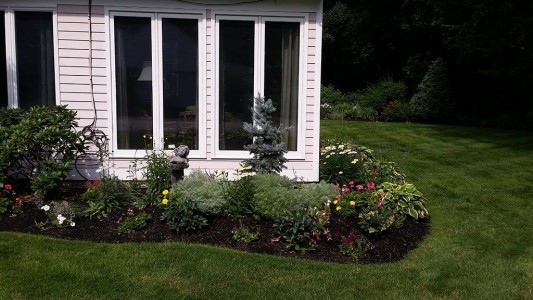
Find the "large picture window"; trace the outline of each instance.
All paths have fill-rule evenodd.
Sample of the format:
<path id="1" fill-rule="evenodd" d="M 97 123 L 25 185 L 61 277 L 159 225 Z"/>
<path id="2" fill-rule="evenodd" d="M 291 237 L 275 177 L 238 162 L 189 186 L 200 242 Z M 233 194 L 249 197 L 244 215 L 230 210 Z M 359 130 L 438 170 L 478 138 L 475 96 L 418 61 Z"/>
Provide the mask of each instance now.
<path id="1" fill-rule="evenodd" d="M 218 122 L 218 150 L 242 151 L 244 146 L 251 142 L 242 128 L 243 122 L 252 122 L 251 109 L 253 105 L 253 97 L 259 95 L 272 100 L 276 110 L 273 120 L 276 125 L 285 126 L 290 126 L 291 130 L 284 135 L 284 141 L 287 151 L 298 151 L 300 76 L 301 34 L 300 30 L 301 20 L 289 21 L 273 18 L 248 18 L 241 20 L 231 17 L 220 16 L 218 20 Z"/>
<path id="2" fill-rule="evenodd" d="M 8 10 L 1 13 L 0 30 L 1 47 L 0 54 L 2 58 L 0 65 L 0 105 L 27 108 L 38 105 L 52 106 L 56 104 L 56 86 L 54 38 L 54 13 L 49 11 Z M 14 42 L 10 44 L 6 43 L 7 32 Z"/>
<path id="3" fill-rule="evenodd" d="M 115 105 L 116 148 L 127 150 L 143 149 L 155 147 L 168 149 L 181 144 L 187 144 L 191 150 L 199 150 L 199 108 L 198 104 L 199 94 L 199 38 L 198 27 L 199 19 L 156 14 L 123 15 L 119 14 L 113 16 L 113 29 Z"/>

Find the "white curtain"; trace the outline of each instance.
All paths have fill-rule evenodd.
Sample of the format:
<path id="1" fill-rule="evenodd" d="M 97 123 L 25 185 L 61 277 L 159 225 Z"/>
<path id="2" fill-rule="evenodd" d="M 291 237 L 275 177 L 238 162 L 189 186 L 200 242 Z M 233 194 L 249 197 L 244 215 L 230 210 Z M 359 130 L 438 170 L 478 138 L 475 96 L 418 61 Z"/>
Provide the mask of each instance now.
<path id="1" fill-rule="evenodd" d="M 299 65 L 299 26 L 288 26 L 283 30 L 282 37 L 282 76 L 280 122 L 283 126 L 292 126 L 292 129 L 284 135 L 284 141 L 287 149 L 293 151 L 297 150 L 298 115 Z"/>

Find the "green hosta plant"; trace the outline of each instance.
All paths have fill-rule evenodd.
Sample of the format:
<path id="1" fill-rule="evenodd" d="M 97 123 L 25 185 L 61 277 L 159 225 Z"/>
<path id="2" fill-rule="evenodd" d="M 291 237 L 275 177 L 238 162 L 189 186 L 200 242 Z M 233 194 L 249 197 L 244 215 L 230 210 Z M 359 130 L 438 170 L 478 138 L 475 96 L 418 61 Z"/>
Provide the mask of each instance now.
<path id="1" fill-rule="evenodd" d="M 425 206 L 426 201 L 421 192 L 417 190 L 413 184 L 396 184 L 388 182 L 384 182 L 381 186 L 377 193 L 384 195 L 383 200 L 384 203 L 392 203 L 396 205 L 396 209 L 400 214 L 409 215 L 415 219 L 426 218 L 429 214 Z"/>
<path id="2" fill-rule="evenodd" d="M 275 234 L 285 241 L 288 247 L 296 250 L 302 252 L 313 250 L 318 241 L 323 237 L 328 235 L 326 227 L 329 221 L 330 214 L 329 209 L 325 208 L 320 210 L 317 208 L 304 208 L 286 212 L 286 214 L 275 220 L 274 227 Z"/>

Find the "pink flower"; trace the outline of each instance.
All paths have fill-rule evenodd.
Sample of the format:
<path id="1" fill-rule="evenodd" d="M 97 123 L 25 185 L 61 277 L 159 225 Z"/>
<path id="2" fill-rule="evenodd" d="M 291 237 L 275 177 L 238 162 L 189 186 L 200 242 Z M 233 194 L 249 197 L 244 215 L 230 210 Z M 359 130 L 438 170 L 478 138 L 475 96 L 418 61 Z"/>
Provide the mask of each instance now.
<path id="1" fill-rule="evenodd" d="M 350 192 L 350 189 L 346 187 L 343 187 L 342 189 L 342 193 L 345 194 Z"/>
<path id="2" fill-rule="evenodd" d="M 8 191 L 12 190 L 12 185 L 10 184 L 5 184 L 4 187 L 4 189 Z"/>
<path id="3" fill-rule="evenodd" d="M 355 183 L 353 180 L 349 182 L 350 187 L 353 188 L 355 184 Z"/>
<path id="4" fill-rule="evenodd" d="M 341 195 L 336 195 L 335 199 L 340 201 L 342 197 Z"/>
<path id="5" fill-rule="evenodd" d="M 23 204 L 23 198 L 19 197 L 18 196 L 15 200 L 17 205 L 20 206 L 24 205 Z"/>
<path id="6" fill-rule="evenodd" d="M 382 200 L 386 197 L 385 196 L 384 194 L 379 194 L 380 199 Z"/>
<path id="7" fill-rule="evenodd" d="M 360 184 L 356 186 L 356 190 L 358 191 L 362 191 L 364 189 L 363 185 L 360 185 Z"/>
<path id="8" fill-rule="evenodd" d="M 378 208 L 382 207 L 383 203 L 381 201 L 377 203 L 377 208 Z"/>
<path id="9" fill-rule="evenodd" d="M 334 186 L 338 189 L 340 189 L 340 185 L 338 183 Z"/>
<path id="10" fill-rule="evenodd" d="M 375 183 L 373 182 L 368 182 L 367 184 L 367 188 L 368 190 L 372 190 L 375 189 Z"/>

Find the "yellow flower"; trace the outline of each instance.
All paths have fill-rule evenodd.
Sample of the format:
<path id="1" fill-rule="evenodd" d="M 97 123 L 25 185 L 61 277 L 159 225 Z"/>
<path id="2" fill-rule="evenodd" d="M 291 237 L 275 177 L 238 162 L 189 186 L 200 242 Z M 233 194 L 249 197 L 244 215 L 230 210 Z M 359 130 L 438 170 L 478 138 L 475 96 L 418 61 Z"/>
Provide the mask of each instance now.
<path id="1" fill-rule="evenodd" d="M 168 199 L 164 198 L 163 197 L 162 203 L 163 205 L 167 205 L 168 203 Z"/>
<path id="2" fill-rule="evenodd" d="M 333 202 L 335 205 L 338 204 L 338 200 L 334 200 Z"/>
<path id="3" fill-rule="evenodd" d="M 337 211 L 340 211 L 341 209 L 340 205 L 339 207 L 338 205 L 336 208 Z"/>
<path id="4" fill-rule="evenodd" d="M 165 196 L 169 194 L 169 191 L 166 189 L 161 193 Z"/>
<path id="5" fill-rule="evenodd" d="M 355 204 L 355 201 L 350 201 L 350 205 L 353 206 L 355 206 L 356 202 Z"/>

